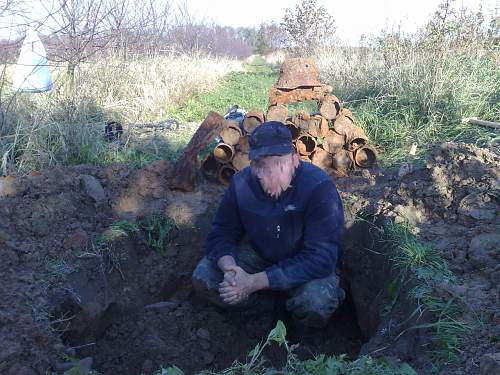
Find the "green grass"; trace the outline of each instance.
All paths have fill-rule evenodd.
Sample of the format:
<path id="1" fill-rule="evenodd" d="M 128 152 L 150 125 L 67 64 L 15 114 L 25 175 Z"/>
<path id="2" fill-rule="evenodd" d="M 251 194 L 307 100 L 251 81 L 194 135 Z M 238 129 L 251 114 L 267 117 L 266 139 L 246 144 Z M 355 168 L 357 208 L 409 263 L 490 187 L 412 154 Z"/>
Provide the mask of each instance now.
<path id="1" fill-rule="evenodd" d="M 401 224 L 389 224 L 384 227 L 382 236 L 390 246 L 391 250 L 390 260 L 398 274 L 395 281 L 389 285 L 391 289 L 400 291 L 402 284 L 411 281 L 413 286 L 408 295 L 416 302 L 417 307 L 413 314 L 415 316 L 421 316 L 426 312 L 430 313 L 433 317 L 431 322 L 413 326 L 409 329 L 427 328 L 431 329 L 434 346 L 431 353 L 436 360 L 435 364 L 437 369 L 441 366 L 458 360 L 461 352 L 463 337 L 473 328 L 462 319 L 463 311 L 463 302 L 452 296 L 444 298 L 436 293 L 436 289 L 444 283 L 457 284 L 457 279 L 448 268 L 447 264 L 439 252 L 430 246 L 422 243 L 412 234 L 409 226 Z"/>
<path id="2" fill-rule="evenodd" d="M 267 111 L 269 90 L 276 81 L 278 77 L 278 69 L 268 64 L 261 58 L 255 58 L 252 62 L 244 66 L 245 71 L 229 73 L 227 77 L 221 81 L 216 89 L 208 93 L 194 96 L 178 108 L 172 108 L 168 109 L 168 116 L 184 122 L 187 121 L 201 122 L 211 110 L 224 114 L 228 109 L 234 105 L 238 105 L 246 110 L 254 109 L 259 109 L 263 111 Z"/>
<path id="3" fill-rule="evenodd" d="M 172 232 L 175 227 L 175 222 L 170 218 L 166 216 L 162 215 L 153 215 L 148 217 L 141 222 L 140 227 L 144 232 L 146 237 L 146 241 L 148 245 L 156 252 L 161 255 L 165 255 L 165 247 L 171 239 Z"/>
<path id="4" fill-rule="evenodd" d="M 217 372 L 207 370 L 199 372 L 200 374 L 209 375 L 269 375 L 274 374 L 293 375 L 297 374 L 310 375 L 418 375 L 407 363 L 393 364 L 383 358 L 379 359 L 374 359 L 368 356 L 363 356 L 355 360 L 349 360 L 345 355 L 333 356 L 328 356 L 321 354 L 310 360 L 300 360 L 295 354 L 296 346 L 289 344 L 286 338 L 286 326 L 279 320 L 276 326 L 269 334 L 265 341 L 256 345 L 248 354 L 246 363 L 236 362 L 230 367 L 221 371 Z M 277 345 L 285 350 L 287 355 L 286 362 L 281 368 L 272 368 L 263 356 L 264 349 L 272 345 Z M 168 368 L 163 368 L 157 372 L 157 375 L 184 375 L 183 371 L 176 367 L 170 367 Z"/>

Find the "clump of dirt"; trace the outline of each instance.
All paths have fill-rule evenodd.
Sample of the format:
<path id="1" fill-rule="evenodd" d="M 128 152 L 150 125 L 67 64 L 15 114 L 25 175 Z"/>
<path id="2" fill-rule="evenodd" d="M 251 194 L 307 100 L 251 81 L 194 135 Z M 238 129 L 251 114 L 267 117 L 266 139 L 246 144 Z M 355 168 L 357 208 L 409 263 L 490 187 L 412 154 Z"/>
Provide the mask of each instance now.
<path id="1" fill-rule="evenodd" d="M 153 373 L 161 366 L 176 365 L 188 373 L 207 368 L 220 369 L 230 365 L 235 359 L 244 360 L 247 352 L 268 333 L 278 319 L 287 321 L 281 297 L 271 292 L 259 293 L 260 303 L 250 308 L 223 310 L 199 299 L 191 289 L 191 272 L 203 254 L 202 248 L 222 187 L 204 183 L 193 193 L 172 192 L 166 188 L 170 165 L 162 160 L 138 171 L 119 165 L 102 168 L 84 166 L 52 169 L 23 178 L 8 177 L 0 180 L 0 270 L 2 274 L 0 320 L 0 372 L 7 374 L 31 374 L 64 368 L 62 355 L 92 358 L 92 367 L 104 373 Z M 402 298 L 389 315 L 382 313 L 388 297 L 391 268 L 383 254 L 383 247 L 370 227 L 355 219 L 361 210 L 369 212 L 373 220 L 411 220 L 420 238 L 440 249 L 461 281 L 460 285 L 443 284 L 441 294 L 465 301 L 467 319 L 482 318 L 483 326 L 467 338 L 461 366 L 473 375 L 482 354 L 499 352 L 498 334 L 498 238 L 498 153 L 465 145 L 446 144 L 432 151 L 426 166 L 400 179 L 386 171 L 364 172 L 336 182 L 346 204 L 347 227 L 343 276 L 348 298 L 325 329 L 311 338 L 292 330 L 291 339 L 302 344 L 301 356 L 310 356 L 314 353 L 347 353 L 353 358 L 360 352 L 402 359 L 423 370 L 428 361 L 429 332 L 424 329 L 410 331 L 394 341 L 390 329 L 403 330 L 414 322 L 407 320 L 414 308 L 412 300 Z M 169 238 L 163 256 L 152 250 L 141 231 L 131 231 L 114 239 L 110 246 L 100 247 L 99 241 L 116 223 L 125 220 L 132 225 L 153 214 L 167 215 L 176 221 L 178 230 Z M 279 361 L 283 352 L 266 353 L 274 361 Z"/>
<path id="2" fill-rule="evenodd" d="M 435 292 L 445 300 L 456 300 L 465 305 L 464 318 L 473 328 L 470 334 L 463 338 L 463 351 L 458 362 L 443 369 L 441 373 L 454 373 L 459 368 L 464 369 L 467 374 L 477 374 L 483 355 L 500 352 L 500 326 L 499 294 L 500 288 L 500 247 L 500 225 L 499 221 L 500 177 L 498 150 L 479 148 L 465 144 L 447 143 L 433 149 L 430 153 L 425 167 L 405 176 L 401 179 L 387 173 L 379 173 L 375 175 L 354 177 L 357 181 L 338 180 L 339 189 L 343 192 L 346 201 L 353 201 L 352 213 L 362 209 L 380 219 L 411 223 L 419 239 L 439 250 L 448 263 L 450 269 L 458 278 L 459 284 L 441 283 Z M 351 269 L 351 281 L 366 278 L 362 285 L 384 285 L 379 279 L 390 273 L 371 252 L 369 265 L 362 261 L 367 252 L 347 251 L 347 256 L 358 257 L 359 262 L 354 261 L 347 262 Z M 362 295 L 356 301 L 368 301 L 367 306 L 374 302 L 370 311 L 375 311 L 385 298 L 384 291 L 376 292 L 355 288 L 356 292 Z M 367 314 L 366 322 L 360 319 L 360 326 L 372 331 L 388 331 L 387 319 L 371 321 L 381 314 Z M 404 360 L 405 354 L 400 350 L 408 345 L 399 343 L 378 352 L 385 356 L 392 353 Z M 373 339 L 364 352 L 377 349 L 373 344 L 381 344 L 380 340 Z M 426 330 L 417 330 L 412 335 L 415 341 L 420 336 L 427 336 Z M 405 313 L 411 313 L 411 303 L 403 303 L 407 308 Z M 412 351 L 419 345 L 411 345 L 408 349 Z M 357 308 L 370 312 L 362 305 Z M 373 243 L 364 247 L 374 249 Z M 392 326 L 396 317 L 391 314 Z M 391 279 L 386 277 L 386 285 Z"/>

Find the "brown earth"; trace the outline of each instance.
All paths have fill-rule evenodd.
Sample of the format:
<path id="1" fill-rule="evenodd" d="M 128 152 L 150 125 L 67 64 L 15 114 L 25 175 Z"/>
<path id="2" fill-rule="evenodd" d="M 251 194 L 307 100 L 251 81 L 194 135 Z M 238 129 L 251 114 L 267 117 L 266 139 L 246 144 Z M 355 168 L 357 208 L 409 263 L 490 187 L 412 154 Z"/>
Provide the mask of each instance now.
<path id="1" fill-rule="evenodd" d="M 193 194 L 168 191 L 165 177 L 171 167 L 166 161 L 159 161 L 139 171 L 120 165 L 102 168 L 84 166 L 49 169 L 23 178 L 7 177 L 0 179 L 0 273 L 0 374 L 35 374 L 65 369 L 63 355 L 92 358 L 92 367 L 105 374 L 152 374 L 161 366 L 176 365 L 188 373 L 207 368 L 219 369 L 229 366 L 235 359 L 244 360 L 247 352 L 268 333 L 278 319 L 288 322 L 280 296 L 270 292 L 260 293 L 257 306 L 224 311 L 197 298 L 191 289 L 190 274 L 203 253 L 202 246 L 222 190 L 220 186 L 203 183 Z M 466 145 L 446 144 L 433 151 L 426 166 L 399 179 L 389 171 L 364 172 L 336 182 L 348 207 L 343 282 L 348 292 L 348 300 L 336 314 L 327 328 L 312 338 L 292 329 L 291 339 L 301 343 L 300 355 L 347 353 L 354 358 L 358 352 L 401 359 L 424 371 L 429 365 L 429 332 L 425 329 L 411 330 L 394 341 L 388 332 L 404 329 L 415 323 L 407 319 L 415 306 L 410 299 L 402 299 L 388 317 L 379 313 L 387 301 L 390 267 L 370 229 L 354 219 L 360 209 L 368 210 L 376 220 L 411 220 L 420 238 L 439 249 L 460 281 L 458 285 L 443 284 L 436 289 L 445 298 L 457 297 L 466 304 L 465 318 L 471 322 L 482 321 L 465 340 L 462 361 L 445 369 L 445 373 L 478 373 L 482 355 L 500 352 L 498 295 L 500 283 L 498 201 L 499 194 L 498 152 Z M 137 222 L 153 214 L 166 214 L 175 220 L 177 226 L 162 256 L 148 247 L 142 233 L 119 238 L 107 251 L 97 247 L 97 238 L 119 220 Z M 266 356 L 278 363 L 284 354 L 279 350 L 271 350 Z M 420 322 L 430 318 L 425 313 Z"/>

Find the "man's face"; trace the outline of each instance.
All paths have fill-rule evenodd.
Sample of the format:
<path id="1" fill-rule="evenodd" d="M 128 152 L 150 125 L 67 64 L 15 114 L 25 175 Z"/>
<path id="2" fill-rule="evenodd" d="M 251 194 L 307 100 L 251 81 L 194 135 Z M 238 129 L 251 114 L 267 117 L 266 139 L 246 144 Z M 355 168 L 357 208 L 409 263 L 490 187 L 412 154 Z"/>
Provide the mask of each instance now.
<path id="1" fill-rule="evenodd" d="M 282 156 L 269 156 L 260 158 L 256 161 L 252 161 L 251 166 L 253 173 L 257 176 L 264 191 L 272 197 L 275 198 L 279 197 L 283 191 L 284 191 L 289 187 L 295 171 L 299 164 L 300 160 L 298 155 L 296 153 Z"/>

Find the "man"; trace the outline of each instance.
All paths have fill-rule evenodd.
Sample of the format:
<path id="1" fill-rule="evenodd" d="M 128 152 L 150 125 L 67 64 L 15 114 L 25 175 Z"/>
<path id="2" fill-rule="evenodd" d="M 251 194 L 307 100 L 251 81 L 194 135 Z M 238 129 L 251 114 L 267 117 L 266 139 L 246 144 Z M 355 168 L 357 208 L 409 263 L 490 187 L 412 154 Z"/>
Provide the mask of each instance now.
<path id="1" fill-rule="evenodd" d="M 339 261 L 343 221 L 343 209 L 340 197 L 330 177 L 318 167 L 301 161 L 293 147 L 290 131 L 281 122 L 270 121 L 257 128 L 249 138 L 251 165 L 235 175 L 220 204 L 205 246 L 206 254 L 193 273 L 193 282 L 195 289 L 219 305 L 225 306 L 242 304 L 252 293 L 265 289 L 284 291 L 289 295 L 286 306 L 293 318 L 304 326 L 323 326 L 345 297 L 344 292 L 339 286 L 339 279 L 336 270 Z M 251 246 L 238 244 L 245 234 Z"/>

